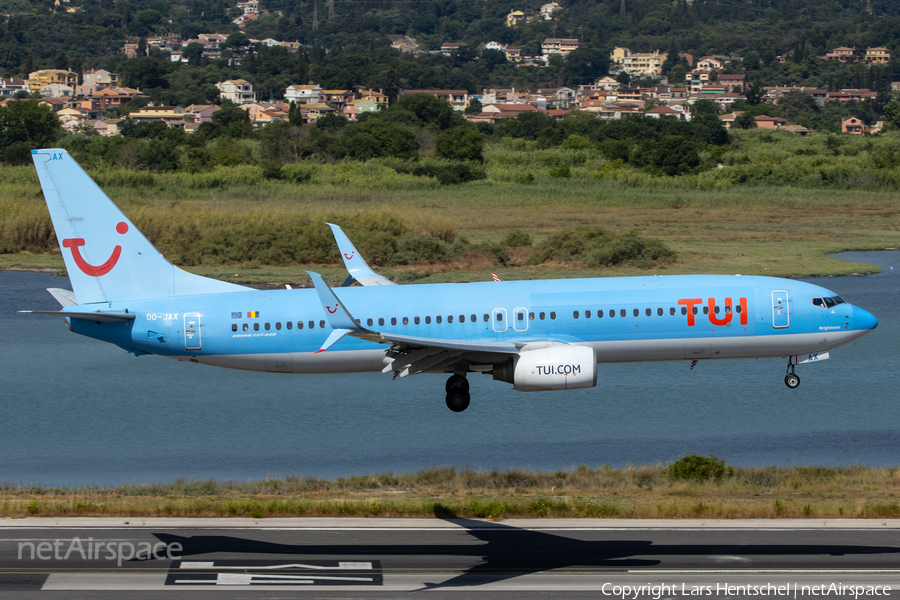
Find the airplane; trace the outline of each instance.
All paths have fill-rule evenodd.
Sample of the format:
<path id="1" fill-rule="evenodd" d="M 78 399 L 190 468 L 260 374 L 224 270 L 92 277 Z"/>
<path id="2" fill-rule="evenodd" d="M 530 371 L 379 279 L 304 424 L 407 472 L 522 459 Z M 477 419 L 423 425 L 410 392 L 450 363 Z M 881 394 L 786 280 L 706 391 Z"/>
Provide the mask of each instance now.
<path id="1" fill-rule="evenodd" d="M 333 227 L 351 278 L 367 285 L 330 288 L 318 273 L 309 272 L 314 289 L 259 290 L 191 274 L 169 263 L 64 149 L 38 149 L 31 152 L 73 289 L 49 289 L 62 307 L 60 311 L 21 311 L 62 316 L 70 331 L 117 345 L 137 356 L 153 354 L 201 364 L 254 371 L 282 373 L 344 373 L 380 371 L 400 378 L 423 373 L 447 373 L 445 405 L 456 413 L 470 406 L 468 374 L 481 372 L 522 392 L 591 388 L 597 385 L 599 364 L 627 362 L 691 361 L 691 368 L 702 360 L 788 357 L 784 384 L 793 389 L 801 383 L 794 366 L 828 359 L 830 350 L 863 336 L 877 326 L 877 318 L 821 286 L 792 280 L 759 276 L 689 275 L 398 285 L 371 270 L 340 229 Z"/>

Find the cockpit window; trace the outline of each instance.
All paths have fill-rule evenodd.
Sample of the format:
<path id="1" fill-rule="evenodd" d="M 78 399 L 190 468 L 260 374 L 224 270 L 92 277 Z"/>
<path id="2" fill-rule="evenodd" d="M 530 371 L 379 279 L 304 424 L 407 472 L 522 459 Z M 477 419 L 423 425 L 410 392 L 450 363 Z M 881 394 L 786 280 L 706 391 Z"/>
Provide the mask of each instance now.
<path id="1" fill-rule="evenodd" d="M 846 303 L 840 296 L 833 296 L 835 297 L 821 298 L 813 298 L 812 301 L 813 305 L 825 308 L 831 308 L 839 304 Z"/>

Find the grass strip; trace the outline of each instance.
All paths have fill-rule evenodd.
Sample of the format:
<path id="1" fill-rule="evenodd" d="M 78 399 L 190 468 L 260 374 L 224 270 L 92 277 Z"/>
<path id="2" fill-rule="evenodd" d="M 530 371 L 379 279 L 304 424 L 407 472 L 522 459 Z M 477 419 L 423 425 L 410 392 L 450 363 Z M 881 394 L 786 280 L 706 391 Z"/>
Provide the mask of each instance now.
<path id="1" fill-rule="evenodd" d="M 684 474 L 676 475 L 671 464 L 617 469 L 606 466 L 594 468 L 583 466 L 550 472 L 517 469 L 480 471 L 449 466 L 402 474 L 386 473 L 326 480 L 311 476 L 293 476 L 246 482 L 179 479 L 170 484 L 130 484 L 108 487 L 54 488 L 0 484 L 0 517 L 55 517 L 70 516 L 135 517 L 340 517 L 533 518 L 549 517 L 575 518 L 900 518 L 898 468 L 874 468 L 865 466 L 725 467 L 707 479 L 683 479 Z"/>

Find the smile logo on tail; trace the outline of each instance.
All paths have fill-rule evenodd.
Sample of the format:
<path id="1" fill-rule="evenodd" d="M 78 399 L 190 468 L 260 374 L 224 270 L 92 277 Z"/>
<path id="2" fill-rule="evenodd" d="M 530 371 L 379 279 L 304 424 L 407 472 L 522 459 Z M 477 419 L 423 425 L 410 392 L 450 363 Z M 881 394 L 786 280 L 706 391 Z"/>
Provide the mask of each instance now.
<path id="1" fill-rule="evenodd" d="M 337 310 L 339 305 L 335 303 L 334 308 L 329 307 L 331 306 L 326 306 L 326 310 L 331 314 L 334 314 Z"/>
<path id="2" fill-rule="evenodd" d="M 109 259 L 100 265 L 96 266 L 89 264 L 81 255 L 79 247 L 85 245 L 85 240 L 82 238 L 69 238 L 62 241 L 62 246 L 71 250 L 73 258 L 80 269 L 87 275 L 93 277 L 99 277 L 106 274 L 114 268 L 120 256 L 122 250 L 121 246 L 116 245 Z M 128 224 L 124 222 L 119 222 L 116 226 L 116 231 L 120 234 L 125 234 L 128 230 Z"/>
<path id="3" fill-rule="evenodd" d="M 344 254 L 343 256 L 348 260 L 351 260 L 355 254 L 355 251 L 352 251 L 349 255 L 345 253 Z"/>

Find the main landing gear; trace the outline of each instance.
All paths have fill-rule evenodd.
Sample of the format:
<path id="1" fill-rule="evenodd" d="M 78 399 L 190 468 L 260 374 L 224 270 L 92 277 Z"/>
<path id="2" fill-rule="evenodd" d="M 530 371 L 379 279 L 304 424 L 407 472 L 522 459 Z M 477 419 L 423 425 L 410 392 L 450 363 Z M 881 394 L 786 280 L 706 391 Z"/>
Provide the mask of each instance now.
<path id="1" fill-rule="evenodd" d="M 446 384 L 446 402 L 447 406 L 451 411 L 458 412 L 464 411 L 468 407 L 470 402 L 469 383 L 464 375 L 458 375 L 454 374 L 448 380 Z"/>
<path id="2" fill-rule="evenodd" d="M 800 384 L 800 380 L 799 376 L 795 374 L 794 369 L 795 368 L 790 357 L 788 360 L 787 372 L 784 381 L 786 386 L 791 389 L 796 389 Z"/>

